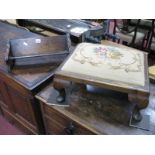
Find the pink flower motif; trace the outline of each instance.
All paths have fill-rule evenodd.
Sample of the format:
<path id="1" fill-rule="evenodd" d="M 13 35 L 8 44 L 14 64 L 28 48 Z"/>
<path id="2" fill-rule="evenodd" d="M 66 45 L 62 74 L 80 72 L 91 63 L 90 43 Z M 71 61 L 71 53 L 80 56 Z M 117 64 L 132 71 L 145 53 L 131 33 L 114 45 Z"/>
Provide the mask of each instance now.
<path id="1" fill-rule="evenodd" d="M 94 49 L 94 53 L 95 52 L 97 56 L 102 56 L 106 54 L 107 50 L 107 49 L 102 47 L 98 47 Z"/>

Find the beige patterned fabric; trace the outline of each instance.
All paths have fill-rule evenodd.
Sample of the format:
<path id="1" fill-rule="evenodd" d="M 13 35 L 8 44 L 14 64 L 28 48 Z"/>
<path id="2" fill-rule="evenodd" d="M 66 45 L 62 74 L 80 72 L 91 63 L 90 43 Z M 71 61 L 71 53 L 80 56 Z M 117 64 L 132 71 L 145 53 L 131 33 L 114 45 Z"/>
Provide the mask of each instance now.
<path id="1" fill-rule="evenodd" d="M 122 82 L 135 85 L 144 86 L 144 55 L 142 52 L 132 49 L 123 49 L 123 50 L 117 47 L 108 46 L 99 44 L 84 43 L 80 43 L 77 47 L 71 56 L 66 62 L 62 68 L 63 71 L 66 71 L 78 74 L 81 74 L 89 76 L 92 78 L 95 77 Z"/>

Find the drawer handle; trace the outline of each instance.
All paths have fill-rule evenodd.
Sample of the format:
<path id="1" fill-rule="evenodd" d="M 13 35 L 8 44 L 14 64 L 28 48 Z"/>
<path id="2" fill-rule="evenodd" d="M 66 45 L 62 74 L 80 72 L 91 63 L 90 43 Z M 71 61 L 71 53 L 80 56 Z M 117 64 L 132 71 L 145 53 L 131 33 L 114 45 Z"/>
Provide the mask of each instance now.
<path id="1" fill-rule="evenodd" d="M 64 130 L 65 134 L 69 135 L 73 135 L 75 131 L 75 127 L 72 122 L 70 123 L 69 123 L 68 127 L 64 128 Z"/>

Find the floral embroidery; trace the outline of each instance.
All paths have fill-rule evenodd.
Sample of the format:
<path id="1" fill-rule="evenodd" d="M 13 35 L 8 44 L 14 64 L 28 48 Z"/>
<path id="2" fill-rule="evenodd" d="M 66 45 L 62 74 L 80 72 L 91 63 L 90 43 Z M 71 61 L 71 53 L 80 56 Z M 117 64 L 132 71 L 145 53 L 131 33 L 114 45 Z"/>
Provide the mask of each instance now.
<path id="1" fill-rule="evenodd" d="M 91 47 L 90 51 L 86 51 L 87 45 L 83 46 L 84 47 L 79 48 L 79 52 L 77 53 L 73 56 L 73 60 L 82 63 L 80 64 L 88 63 L 94 66 L 104 65 L 108 65 L 111 68 L 115 70 L 118 69 L 122 69 L 126 72 L 140 72 L 141 70 L 141 62 L 139 54 L 135 52 L 131 52 L 125 49 L 124 51 L 119 49 L 120 48 L 107 46 L 101 45 L 99 45 L 95 47 L 94 46 L 93 44 L 92 49 Z"/>

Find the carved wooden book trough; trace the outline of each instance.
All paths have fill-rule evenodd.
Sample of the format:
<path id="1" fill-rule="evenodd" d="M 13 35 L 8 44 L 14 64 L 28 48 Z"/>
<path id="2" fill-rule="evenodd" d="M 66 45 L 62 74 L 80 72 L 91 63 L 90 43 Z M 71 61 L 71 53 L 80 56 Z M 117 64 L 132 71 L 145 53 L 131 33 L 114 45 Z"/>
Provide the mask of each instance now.
<path id="1" fill-rule="evenodd" d="M 69 85 L 73 82 L 82 84 L 95 86 L 112 90 L 120 92 L 127 93 L 129 101 L 137 106 L 139 109 L 144 108 L 148 105 L 149 93 L 149 82 L 148 73 L 147 54 L 144 53 L 138 50 L 121 45 L 107 41 L 104 41 L 103 44 L 99 44 L 83 43 L 79 44 L 71 55 L 67 59 L 58 69 L 56 72 L 54 80 L 54 88 L 60 93 L 57 97 L 57 102 L 61 103 L 65 101 L 66 90 Z"/>
<path id="2" fill-rule="evenodd" d="M 34 38 L 18 39 L 10 40 L 10 47 L 8 48 L 8 52 L 5 58 L 8 66 L 8 69 L 9 71 L 13 69 L 13 67 L 34 66 L 38 66 L 48 64 L 60 64 L 66 57 L 69 54 L 70 50 L 70 43 L 69 36 L 67 35 L 59 35 L 61 36 L 45 37 L 38 37 Z"/>

